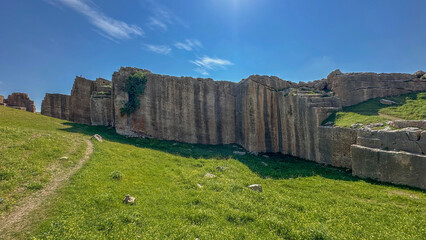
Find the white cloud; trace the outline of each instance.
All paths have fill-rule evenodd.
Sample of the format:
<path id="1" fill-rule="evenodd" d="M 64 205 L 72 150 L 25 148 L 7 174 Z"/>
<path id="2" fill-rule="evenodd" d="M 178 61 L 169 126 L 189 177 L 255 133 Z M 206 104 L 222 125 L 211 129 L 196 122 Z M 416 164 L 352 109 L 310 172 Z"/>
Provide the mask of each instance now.
<path id="1" fill-rule="evenodd" d="M 46 1 L 54 5 L 58 2 L 62 3 L 62 4 L 87 17 L 91 23 L 107 35 L 115 39 L 129 39 L 135 36 L 143 36 L 143 30 L 139 27 L 135 25 L 130 25 L 124 22 L 107 16 L 96 7 L 91 1 L 87 0 L 57 0 L 54 2 L 51 0 Z"/>
<path id="2" fill-rule="evenodd" d="M 150 17 L 150 22 L 147 24 L 152 28 L 159 28 L 165 31 L 169 30 L 168 29 L 167 25 L 165 23 L 158 19 L 153 17 Z"/>
<path id="3" fill-rule="evenodd" d="M 196 39 L 187 39 L 183 42 L 176 42 L 174 45 L 176 48 L 181 49 L 188 51 L 192 51 L 194 49 L 203 47 L 200 41 Z"/>
<path id="4" fill-rule="evenodd" d="M 203 75 L 209 75 L 208 71 L 206 70 L 213 70 L 219 68 L 223 69 L 227 66 L 232 65 L 234 64 L 228 60 L 216 58 L 212 58 L 207 56 L 205 56 L 192 61 L 189 61 L 199 67 L 193 70 Z"/>
<path id="5" fill-rule="evenodd" d="M 160 45 L 144 44 L 146 50 L 147 50 L 160 54 L 167 55 L 171 52 L 171 48 L 167 45 Z"/>
<path id="6" fill-rule="evenodd" d="M 164 6 L 157 1 L 153 0 L 140 0 L 141 5 L 145 8 L 147 8 L 151 9 L 152 15 L 149 20 L 148 25 L 149 25 L 151 29 L 158 28 L 165 31 L 168 30 L 168 26 L 171 25 L 179 24 L 180 25 L 188 28 L 188 24 L 180 18 L 175 15 L 174 13 Z"/>
<path id="7" fill-rule="evenodd" d="M 201 58 L 196 59 L 198 60 L 190 61 L 190 62 L 202 68 L 213 69 L 217 67 L 221 67 L 223 68 L 228 65 L 233 65 L 233 63 L 228 60 L 216 58 L 211 58 L 207 56 L 205 56 Z"/>

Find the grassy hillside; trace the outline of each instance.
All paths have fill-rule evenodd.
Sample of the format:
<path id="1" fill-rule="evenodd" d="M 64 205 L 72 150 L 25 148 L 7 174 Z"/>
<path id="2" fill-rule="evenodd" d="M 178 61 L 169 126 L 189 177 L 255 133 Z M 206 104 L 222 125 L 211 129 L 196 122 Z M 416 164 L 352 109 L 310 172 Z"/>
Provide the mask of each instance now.
<path id="1" fill-rule="evenodd" d="M 376 123 L 380 122 L 385 123 L 386 121 L 398 119 L 415 120 L 419 120 L 426 119 L 426 92 L 408 94 L 392 97 L 385 97 L 384 99 L 392 100 L 399 104 L 392 106 L 385 105 L 380 103 L 380 98 L 372 99 L 356 105 L 344 108 L 343 110 L 332 115 L 332 116 L 323 123 L 331 121 L 334 122 L 336 126 L 347 127 L 355 123 L 361 123 L 365 125 L 371 123 Z"/>
<path id="2" fill-rule="evenodd" d="M 76 163 L 74 162 L 81 157 L 85 148 L 85 144 L 82 140 L 84 135 L 63 131 L 63 130 L 69 127 L 62 124 L 64 121 L 0 106 L 0 208 L 0 216 L 4 213 L 20 199 L 29 194 L 42 189 L 51 178 L 52 172 L 65 170 Z"/>
<path id="3" fill-rule="evenodd" d="M 37 131 L 38 125 L 45 121 L 55 122 L 57 130 L 45 131 L 53 136 L 57 133 L 74 134 L 77 139 L 83 135 L 87 137 L 97 133 L 104 137 L 105 142 L 94 142 L 95 150 L 90 159 L 85 165 L 56 196 L 49 199 L 43 206 L 44 210 L 31 215 L 34 225 L 17 234 L 15 238 L 54 239 L 249 239 L 421 239 L 426 235 L 426 193 L 418 190 L 366 181 L 351 176 L 350 172 L 280 155 L 272 155 L 268 158 L 249 155 L 237 156 L 232 154 L 238 147 L 229 145 L 223 146 L 195 145 L 148 139 L 135 139 L 118 136 L 111 130 L 100 127 L 90 127 L 33 115 L 27 115 Z M 12 128 L 14 121 L 9 116 L 0 115 L 1 127 Z M 122 200 L 126 194 L 136 197 L 136 205 L 123 205 Z M 263 192 L 255 192 L 246 187 L 251 184 L 262 184 Z M 204 178 L 205 173 L 215 174 L 217 178 Z M 114 178 L 118 171 L 122 178 Z"/>

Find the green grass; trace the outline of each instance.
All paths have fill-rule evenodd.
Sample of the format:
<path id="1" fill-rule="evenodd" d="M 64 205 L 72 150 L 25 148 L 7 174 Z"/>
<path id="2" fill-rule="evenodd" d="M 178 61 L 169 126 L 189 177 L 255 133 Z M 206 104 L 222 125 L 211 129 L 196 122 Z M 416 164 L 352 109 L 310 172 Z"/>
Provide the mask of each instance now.
<path id="1" fill-rule="evenodd" d="M 52 239 L 260 239 L 422 239 L 426 234 L 426 195 L 424 191 L 399 186 L 387 185 L 358 179 L 342 169 L 332 168 L 294 158 L 271 154 L 269 158 L 251 156 L 236 156 L 231 153 L 240 149 L 234 145 L 212 146 L 178 143 L 149 139 L 134 139 L 116 135 L 114 131 L 101 127 L 92 127 L 64 122 L 58 132 L 89 136 L 97 133 L 103 136 L 104 142 L 94 142 L 95 151 L 88 162 L 71 178 L 70 183 L 44 205 L 45 210 L 35 213 L 40 222 L 18 234 L 15 238 Z M 136 205 L 126 205 L 121 202 L 127 193 L 136 198 Z M 249 190 L 246 186 L 260 183 L 263 187 L 262 193 Z M 210 179 L 202 177 L 208 172 L 218 176 Z M 32 115 L 34 121 L 43 121 L 47 119 Z M 225 167 L 222 171 L 218 166 Z"/>
<path id="2" fill-rule="evenodd" d="M 426 92 L 419 93 L 408 94 L 392 97 L 386 97 L 383 99 L 388 99 L 397 102 L 397 105 L 393 106 L 384 105 L 380 103 L 380 98 L 372 99 L 356 105 L 344 108 L 343 111 L 335 113 L 323 122 L 333 121 L 336 126 L 345 127 L 349 127 L 353 124 L 357 123 L 361 123 L 365 125 L 371 123 L 377 123 L 379 122 L 384 123 L 387 121 L 396 119 L 415 120 L 421 120 L 426 119 Z"/>
<path id="3" fill-rule="evenodd" d="M 33 114 L 18 110 L 0 106 L 0 211 L 0 215 L 9 210 L 20 199 L 30 193 L 43 189 L 46 184 L 51 178 L 52 172 L 70 167 L 81 157 L 85 149 L 85 145 L 82 141 L 84 135 L 59 130 L 69 127 L 62 124 L 64 121 Z M 68 159 L 59 159 L 66 155 Z"/>

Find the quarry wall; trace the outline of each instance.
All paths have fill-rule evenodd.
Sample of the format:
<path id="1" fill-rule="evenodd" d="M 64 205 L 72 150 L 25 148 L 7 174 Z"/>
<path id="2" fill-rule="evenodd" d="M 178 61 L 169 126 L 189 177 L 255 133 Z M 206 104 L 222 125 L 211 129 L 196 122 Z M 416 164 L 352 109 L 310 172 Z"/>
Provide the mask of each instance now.
<path id="1" fill-rule="evenodd" d="M 238 143 L 250 152 L 278 152 L 329 165 L 351 169 L 354 175 L 384 181 L 425 188 L 425 174 L 418 174 L 426 167 L 423 133 L 407 133 L 407 131 L 379 133 L 373 132 L 364 133 L 356 129 L 320 126 L 324 120 L 343 106 L 349 106 L 369 99 L 426 90 L 426 79 L 409 74 L 343 73 L 337 70 L 324 79 L 308 83 L 295 83 L 282 80 L 276 77 L 253 75 L 237 83 L 189 77 L 177 77 L 154 74 L 147 70 L 127 67 L 123 67 L 112 75 L 112 82 L 103 79 L 92 81 L 77 76 L 70 96 L 55 94 L 47 94 L 41 108 L 43 114 L 85 124 L 111 126 L 115 127 L 117 133 L 130 136 L 141 136 L 192 143 L 213 144 L 223 144 Z M 144 94 L 140 96 L 141 107 L 128 116 L 122 115 L 120 110 L 128 100 L 128 96 L 124 89 L 126 78 L 139 71 L 144 71 L 147 79 Z M 400 173 L 394 173 L 395 167 L 386 168 L 384 164 L 376 164 L 380 156 L 386 156 L 390 166 L 396 166 L 403 163 L 409 164 L 397 169 Z M 381 152 L 375 155 L 371 152 Z"/>
<path id="2" fill-rule="evenodd" d="M 7 99 L 3 99 L 5 97 L 0 95 L 0 105 L 5 105 L 9 107 L 18 109 L 30 112 L 36 112 L 36 108 L 34 104 L 34 101 L 30 99 L 27 93 L 12 93 L 10 96 L 9 94 Z"/>
<path id="3" fill-rule="evenodd" d="M 94 81 L 77 76 L 75 80 L 71 91 L 71 95 L 57 94 L 46 93 L 45 97 L 42 102 L 41 114 L 52 117 L 58 118 L 83 124 L 94 125 L 111 126 L 113 122 L 112 117 L 112 105 L 111 94 L 112 86 L 111 82 L 105 79 L 99 78 Z"/>

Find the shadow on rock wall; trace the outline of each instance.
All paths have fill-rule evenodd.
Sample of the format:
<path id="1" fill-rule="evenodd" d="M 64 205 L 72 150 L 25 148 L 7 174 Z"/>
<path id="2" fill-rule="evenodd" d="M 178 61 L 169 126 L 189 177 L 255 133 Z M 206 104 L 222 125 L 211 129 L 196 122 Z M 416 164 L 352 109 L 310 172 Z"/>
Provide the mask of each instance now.
<path id="1" fill-rule="evenodd" d="M 257 157 L 247 152 L 247 154 L 243 156 L 232 153 L 235 151 L 246 151 L 238 145 L 212 145 L 192 144 L 154 139 L 142 138 L 131 138 L 116 134 L 114 129 L 101 126 L 91 126 L 68 122 L 63 124 L 70 127 L 62 130 L 64 131 L 84 134 L 90 136 L 96 134 L 100 134 L 104 140 L 123 144 L 127 144 L 142 148 L 146 148 L 166 152 L 178 156 L 189 158 L 220 159 L 226 160 L 231 158 L 239 161 L 245 165 L 252 171 L 263 178 L 280 179 L 290 179 L 304 177 L 319 176 L 330 179 L 349 181 L 360 181 L 362 179 L 353 176 L 348 170 L 323 165 L 286 155 L 278 154 L 259 154 Z M 393 185 L 370 180 L 362 180 L 373 184 L 382 185 Z M 405 186 L 399 186 L 402 188 L 413 189 Z"/>

